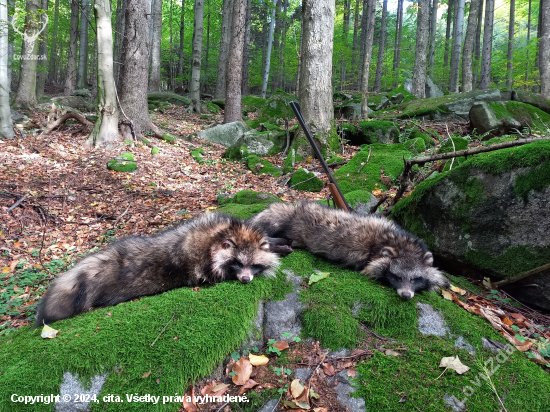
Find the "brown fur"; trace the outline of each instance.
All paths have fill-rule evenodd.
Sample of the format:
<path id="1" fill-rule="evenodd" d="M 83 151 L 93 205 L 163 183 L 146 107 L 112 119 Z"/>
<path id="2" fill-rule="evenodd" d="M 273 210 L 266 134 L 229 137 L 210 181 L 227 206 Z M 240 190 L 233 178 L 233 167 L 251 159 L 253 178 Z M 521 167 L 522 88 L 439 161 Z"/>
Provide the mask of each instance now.
<path id="1" fill-rule="evenodd" d="M 119 240 L 106 248 L 85 258 L 55 281 L 40 302 L 36 318 L 37 325 L 72 317 L 93 307 L 110 306 L 142 296 L 158 294 L 179 287 L 218 283 L 227 280 L 239 280 L 244 283 L 251 281 L 255 275 L 274 276 L 278 263 L 278 257 L 270 251 L 267 238 L 238 219 L 220 214 L 213 213 L 175 226 L 151 237 L 133 236 Z"/>
<path id="2" fill-rule="evenodd" d="M 288 240 L 291 246 L 305 249 L 314 254 L 319 255 L 329 260 L 391 284 L 402 298 L 410 298 L 419 290 L 433 290 L 449 286 L 448 281 L 437 269 L 433 268 L 433 255 L 428 251 L 425 243 L 386 218 L 370 215 L 355 214 L 329 208 L 314 202 L 299 202 L 295 205 L 274 203 L 268 209 L 249 219 L 249 223 L 272 238 L 283 238 Z"/>

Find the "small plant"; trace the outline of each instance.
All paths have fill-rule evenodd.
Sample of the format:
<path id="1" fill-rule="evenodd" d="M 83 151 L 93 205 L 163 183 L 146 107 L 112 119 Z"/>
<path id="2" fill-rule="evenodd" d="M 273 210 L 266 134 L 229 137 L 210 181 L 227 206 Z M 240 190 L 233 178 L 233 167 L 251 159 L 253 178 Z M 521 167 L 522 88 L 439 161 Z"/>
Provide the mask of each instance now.
<path id="1" fill-rule="evenodd" d="M 285 392 L 287 392 L 289 387 L 289 383 L 288 383 L 283 387 L 278 389 L 278 394 L 279 392 L 282 396 Z"/>
<path id="2" fill-rule="evenodd" d="M 241 357 L 240 354 L 236 351 L 232 353 L 231 356 L 236 363 Z"/>
<path id="3" fill-rule="evenodd" d="M 284 332 L 283 334 L 282 332 L 282 336 L 284 337 L 291 338 L 292 335 L 288 332 Z M 297 337 L 292 337 L 293 341 L 297 343 L 301 341 L 301 338 Z"/>
<path id="4" fill-rule="evenodd" d="M 525 343 L 526 339 L 525 337 L 519 334 L 516 334 L 515 337 L 520 343 Z"/>
<path id="5" fill-rule="evenodd" d="M 277 341 L 274 339 L 269 339 L 267 345 L 268 343 L 268 349 L 267 347 L 266 353 L 273 353 L 278 355 L 279 357 L 281 354 L 281 352 L 273 345 L 275 345 Z"/>
<path id="6" fill-rule="evenodd" d="M 277 376 L 281 376 L 283 374 L 288 375 L 292 374 L 292 370 L 287 368 L 282 367 L 278 368 L 279 367 L 274 367 L 273 369 Z"/>
<path id="7" fill-rule="evenodd" d="M 490 299 L 493 299 L 498 301 L 504 304 L 511 305 L 512 303 L 510 299 L 508 298 L 503 298 L 498 295 L 498 291 L 496 290 L 491 290 L 489 294 L 486 296 Z"/>

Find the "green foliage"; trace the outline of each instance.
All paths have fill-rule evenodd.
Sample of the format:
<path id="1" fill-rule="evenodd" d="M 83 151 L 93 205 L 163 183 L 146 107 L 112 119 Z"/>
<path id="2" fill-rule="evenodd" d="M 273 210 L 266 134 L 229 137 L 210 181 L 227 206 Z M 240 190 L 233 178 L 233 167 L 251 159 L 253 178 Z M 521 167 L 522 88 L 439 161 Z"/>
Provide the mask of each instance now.
<path id="1" fill-rule="evenodd" d="M 289 183 L 289 186 L 295 189 L 303 191 L 318 192 L 322 189 L 324 185 L 323 181 L 316 177 L 314 173 L 308 172 L 301 168 L 296 171 L 293 175 Z"/>
<path id="2" fill-rule="evenodd" d="M 249 154 L 247 158 L 247 163 L 250 170 L 255 174 L 270 174 L 273 176 L 281 176 L 281 171 L 271 163 L 269 161 L 261 159 L 255 154 Z"/>
<path id="3" fill-rule="evenodd" d="M 200 156 L 205 154 L 205 151 L 201 148 L 196 148 L 190 152 L 192 157 L 194 158 L 196 162 L 200 164 L 204 164 L 204 161 L 202 156 Z"/>
<path id="4" fill-rule="evenodd" d="M 207 109 L 212 113 L 216 114 L 220 112 L 222 110 L 221 107 L 216 104 L 212 102 L 209 102 L 207 105 Z"/>
<path id="5" fill-rule="evenodd" d="M 418 154 L 424 152 L 426 149 L 426 145 L 423 139 L 419 138 L 416 138 L 409 140 L 404 143 L 404 147 L 408 149 L 412 154 Z"/>

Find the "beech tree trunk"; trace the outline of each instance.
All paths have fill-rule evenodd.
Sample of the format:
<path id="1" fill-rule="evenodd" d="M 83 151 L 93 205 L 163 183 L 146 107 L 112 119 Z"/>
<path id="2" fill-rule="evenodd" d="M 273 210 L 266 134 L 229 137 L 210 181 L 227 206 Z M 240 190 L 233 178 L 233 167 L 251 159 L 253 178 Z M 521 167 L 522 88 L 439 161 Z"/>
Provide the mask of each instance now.
<path id="1" fill-rule="evenodd" d="M 192 56 L 192 69 L 190 87 L 190 93 L 191 103 L 188 110 L 191 113 L 201 113 L 200 86 L 201 63 L 202 53 L 203 26 L 204 8 L 204 0 L 195 0 L 194 31 L 192 46 L 193 47 Z"/>
<path id="2" fill-rule="evenodd" d="M 88 24 L 90 16 L 90 11 L 91 3 L 87 0 L 82 0 L 81 6 L 82 5 L 80 25 L 79 62 L 77 76 L 77 89 L 83 89 L 88 87 L 87 83 L 88 65 L 88 47 L 89 31 Z"/>
<path id="3" fill-rule="evenodd" d="M 467 27 L 462 60 L 462 92 L 468 92 L 473 90 L 473 55 L 475 39 L 475 34 L 478 23 L 478 15 L 482 0 L 471 0 Z"/>
<path id="4" fill-rule="evenodd" d="M 464 16 L 465 0 L 456 0 L 455 27 L 455 35 L 453 39 L 453 44 L 451 60 L 451 70 L 449 91 L 452 93 L 459 93 L 459 79 L 463 32 L 464 20 Z"/>
<path id="5" fill-rule="evenodd" d="M 429 48 L 428 71 L 428 76 L 433 76 L 433 68 L 435 64 L 435 47 L 437 31 L 437 17 L 439 0 L 433 0 L 430 17 L 430 29 Z"/>
<path id="6" fill-rule="evenodd" d="M 513 83 L 513 46 L 515 23 L 515 0 L 510 0 L 509 30 L 508 38 L 507 61 L 507 79 L 506 83 L 507 87 L 512 87 Z"/>
<path id="7" fill-rule="evenodd" d="M 287 15 L 288 1 L 284 0 L 283 3 L 284 3 L 281 21 L 281 35 L 279 47 L 279 73 L 278 88 L 285 90 L 285 82 L 284 71 L 285 67 L 284 63 L 285 59 L 286 35 L 287 27 Z M 349 27 L 349 21 L 348 24 Z"/>
<path id="8" fill-rule="evenodd" d="M 162 137 L 162 132 L 153 123 L 150 118 L 148 109 L 147 94 L 149 67 L 149 29 L 152 18 L 151 13 L 151 0 L 125 0 L 127 3 L 125 23 L 125 35 L 123 39 L 119 89 L 119 96 L 122 113 L 120 129 L 125 140 L 132 140 L 131 127 L 128 123 L 126 116 L 133 122 L 137 138 L 142 138 L 142 131 L 151 131 L 158 137 Z"/>
<path id="9" fill-rule="evenodd" d="M 306 124 L 315 138 L 323 147 L 327 147 L 334 116 L 332 93 L 332 66 L 335 0 L 308 0 L 303 2 L 303 23 L 302 34 L 303 38 L 302 57 L 299 94 L 302 112 Z"/>
<path id="10" fill-rule="evenodd" d="M 540 9 L 541 17 L 541 36 L 539 46 L 539 53 L 541 89 L 541 95 L 546 99 L 550 99 L 550 0 L 541 0 L 541 5 Z"/>
<path id="11" fill-rule="evenodd" d="M 151 49 L 151 71 L 149 81 L 149 91 L 155 92 L 160 91 L 161 85 L 161 58 L 160 54 L 162 35 L 162 0 L 154 0 L 153 9 L 152 8 L 153 20 L 152 40 Z"/>
<path id="12" fill-rule="evenodd" d="M 56 82 L 57 78 L 57 66 L 59 58 L 58 53 L 57 46 L 57 42 L 59 23 L 59 0 L 55 0 L 54 13 L 54 20 L 52 38 L 52 46 L 50 52 L 49 60 L 48 77 L 48 82 L 52 83 Z"/>
<path id="13" fill-rule="evenodd" d="M 444 67 L 447 67 L 449 64 L 449 47 L 451 43 L 450 38 L 451 40 L 451 29 L 453 18 L 453 10 L 454 4 L 457 0 L 448 0 L 447 16 L 446 29 L 445 48 L 444 57 Z"/>
<path id="14" fill-rule="evenodd" d="M 46 78 L 48 74 L 47 70 L 48 62 L 47 55 L 48 57 L 48 29 L 47 24 L 39 37 L 39 47 L 38 52 L 39 58 L 37 68 L 41 70 L 37 70 L 36 89 L 36 98 L 38 102 L 44 94 L 44 90 L 45 86 Z M 41 9 L 47 12 L 49 5 L 49 0 L 42 0 Z"/>
<path id="15" fill-rule="evenodd" d="M 8 63 L 8 26 L 5 24 L 0 24 L 0 139 L 12 138 L 14 134 L 13 126 L 9 102 Z M 7 4 L 7 0 L 0 0 L 0 22 L 6 22 L 8 19 Z"/>
<path id="16" fill-rule="evenodd" d="M 250 89 L 248 83 L 249 74 L 250 52 L 251 26 L 251 0 L 247 0 L 247 5 L 245 34 L 243 52 L 242 82 L 241 91 L 242 91 L 242 95 L 246 95 L 250 94 Z"/>
<path id="17" fill-rule="evenodd" d="M 359 59 L 359 74 L 357 80 L 357 87 L 362 91 L 362 82 L 364 70 L 365 56 L 366 45 L 367 41 L 368 29 L 368 8 L 369 0 L 363 0 L 362 14 L 361 23 L 360 48 Z"/>
<path id="18" fill-rule="evenodd" d="M 77 58 L 78 23 L 79 13 L 79 6 L 77 0 L 71 2 L 71 18 L 69 40 L 67 69 L 66 78 L 64 86 L 64 95 L 70 95 L 75 90 L 76 82 Z"/>
<path id="19" fill-rule="evenodd" d="M 354 12 L 354 27 L 352 44 L 351 67 L 351 72 L 352 76 L 357 76 L 358 70 L 357 72 L 357 67 L 356 63 L 358 34 L 359 22 L 359 8 L 360 0 L 356 0 Z"/>
<path id="20" fill-rule="evenodd" d="M 528 13 L 527 33 L 526 50 L 526 59 L 525 86 L 525 90 L 527 90 L 527 84 L 529 80 L 530 61 L 529 60 L 529 51 L 531 32 L 531 20 L 532 2 L 533 1 L 529 0 Z"/>
<path id="21" fill-rule="evenodd" d="M 401 52 L 402 31 L 403 13 L 403 5 L 404 0 L 398 0 L 397 16 L 396 21 L 396 36 L 394 46 L 394 50 L 393 69 L 395 80 L 393 87 L 397 87 L 399 83 L 399 72 Z"/>
<path id="22" fill-rule="evenodd" d="M 491 64 L 492 52 L 493 30 L 494 6 L 494 0 L 486 0 L 485 20 L 484 25 L 483 46 L 480 83 L 479 89 L 484 90 L 489 89 L 491 77 Z"/>
<path id="23" fill-rule="evenodd" d="M 241 100 L 242 66 L 243 51 L 245 32 L 247 0 L 234 0 L 232 15 L 232 22 L 231 39 L 229 51 L 227 71 L 226 96 L 225 94 L 226 103 L 224 111 L 224 123 L 242 121 Z"/>
<path id="24" fill-rule="evenodd" d="M 426 72 L 428 36 L 429 32 L 429 0 L 419 0 L 418 3 L 417 23 L 416 40 L 415 56 L 414 71 L 412 82 L 412 87 L 411 94 L 419 98 L 424 98 L 425 96 Z"/>
<path id="25" fill-rule="evenodd" d="M 179 79 L 178 85 L 176 88 L 177 91 L 183 91 L 183 57 L 184 49 L 185 15 L 185 0 L 182 0 L 182 6 L 180 18 L 180 40 L 178 52 L 178 62 L 177 75 Z"/>
<path id="26" fill-rule="evenodd" d="M 368 119 L 368 111 L 367 100 L 369 81 L 370 63 L 372 55 L 373 42 L 376 7 L 376 0 L 369 0 L 367 14 L 368 14 L 367 27 L 368 31 L 366 36 L 365 53 L 365 61 L 363 67 L 361 86 L 362 97 L 361 112 L 361 118 Z"/>
<path id="27" fill-rule="evenodd" d="M 479 0 L 480 2 L 478 10 L 477 26 L 475 34 L 474 58 L 473 67 L 473 81 L 472 86 L 473 90 L 477 89 L 480 69 L 481 43 L 481 35 L 483 19 L 484 4 L 484 0 Z"/>
<path id="28" fill-rule="evenodd" d="M 232 14 L 233 5 L 231 0 L 223 0 L 222 19 L 220 45 L 219 59 L 218 66 L 216 88 L 214 94 L 215 99 L 220 99 L 225 97 L 227 63 L 228 59 L 231 36 Z"/>
<path id="29" fill-rule="evenodd" d="M 119 119 L 118 115 L 113 65 L 113 40 L 111 22 L 111 5 L 109 0 L 95 0 L 94 9 L 96 23 L 97 63 L 98 116 L 95 126 L 88 139 L 88 143 L 95 146 L 102 145 L 108 148 L 112 145 L 112 142 L 119 140 L 118 123 Z"/>
<path id="30" fill-rule="evenodd" d="M 381 24 L 380 39 L 378 54 L 376 76 L 375 75 L 374 92 L 380 92 L 381 86 L 382 73 L 385 42 L 386 32 L 387 8 L 387 0 L 383 0 L 383 7 Z"/>
<path id="31" fill-rule="evenodd" d="M 8 91 L 10 91 L 12 87 L 12 68 L 10 62 L 12 61 L 14 52 L 14 44 L 13 39 L 10 43 L 8 34 L 8 44 L 7 55 L 8 59 L 7 76 L 7 82 L 8 80 L 7 87 Z M 15 7 L 15 0 L 8 0 L 7 4 L 8 4 L 8 19 L 10 26 L 12 22 L 12 15 L 14 11 Z M 8 33 L 9 35 L 9 28 Z"/>
<path id="32" fill-rule="evenodd" d="M 271 11 L 271 17 L 268 37 L 268 41 L 266 53 L 266 58 L 264 74 L 262 86 L 262 92 L 261 94 L 262 98 L 266 98 L 267 88 L 269 77 L 271 57 L 274 30 L 275 22 L 275 16 L 277 0 L 273 0 L 273 7 Z"/>
<path id="33" fill-rule="evenodd" d="M 26 10 L 25 25 L 19 31 L 25 34 L 22 49 L 22 59 L 20 63 L 20 68 L 19 85 L 15 99 L 14 106 L 16 108 L 25 109 L 29 110 L 35 107 L 37 103 L 36 96 L 36 80 L 37 68 L 38 36 L 44 24 L 44 22 L 38 14 L 41 4 L 41 0 L 27 0 L 26 5 Z"/>
<path id="34" fill-rule="evenodd" d="M 348 49 L 348 38 L 350 22 L 351 4 L 351 0 L 344 0 L 344 20 L 343 29 L 344 49 Z M 344 90 L 344 85 L 346 76 L 345 63 L 346 57 L 346 53 L 343 49 L 340 61 L 340 91 Z"/>

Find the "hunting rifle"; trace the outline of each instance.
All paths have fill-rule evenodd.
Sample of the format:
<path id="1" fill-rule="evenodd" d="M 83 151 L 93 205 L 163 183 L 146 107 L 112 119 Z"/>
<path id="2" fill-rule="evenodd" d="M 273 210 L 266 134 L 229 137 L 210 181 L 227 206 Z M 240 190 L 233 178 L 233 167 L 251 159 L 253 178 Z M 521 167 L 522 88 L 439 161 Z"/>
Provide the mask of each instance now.
<path id="1" fill-rule="evenodd" d="M 297 118 L 316 156 L 319 160 L 329 180 L 328 187 L 335 204 L 340 209 L 342 209 L 348 212 L 354 211 L 346 201 L 340 189 L 319 149 L 316 144 L 314 139 L 306 125 L 301 113 L 301 111 L 299 103 L 292 101 L 290 105 L 296 115 Z"/>

